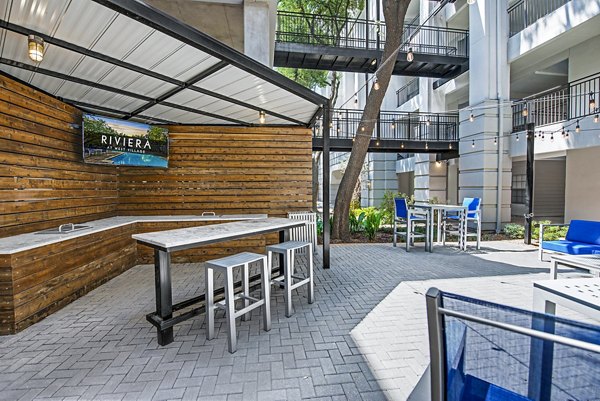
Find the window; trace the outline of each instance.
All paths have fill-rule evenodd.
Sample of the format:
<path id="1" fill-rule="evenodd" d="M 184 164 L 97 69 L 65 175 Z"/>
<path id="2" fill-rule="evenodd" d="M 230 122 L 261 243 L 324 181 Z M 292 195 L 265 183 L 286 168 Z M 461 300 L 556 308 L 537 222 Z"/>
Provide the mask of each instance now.
<path id="1" fill-rule="evenodd" d="M 514 204 L 526 204 L 526 174 L 516 174 L 512 176 L 512 189 L 511 202 Z"/>

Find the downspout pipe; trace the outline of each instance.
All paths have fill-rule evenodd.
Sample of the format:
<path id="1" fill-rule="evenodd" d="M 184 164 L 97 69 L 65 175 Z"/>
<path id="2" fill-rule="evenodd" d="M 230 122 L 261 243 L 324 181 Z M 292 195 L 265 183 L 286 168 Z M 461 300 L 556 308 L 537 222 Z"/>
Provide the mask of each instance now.
<path id="1" fill-rule="evenodd" d="M 500 63 L 501 57 L 501 33 L 504 32 L 501 28 L 502 20 L 502 7 L 503 1 L 496 1 L 496 83 L 497 91 L 498 113 L 498 142 L 497 171 L 496 224 L 496 233 L 501 233 L 502 223 L 502 205 L 503 199 L 502 195 L 503 187 L 503 164 L 504 142 L 503 134 L 504 128 L 503 118 L 504 120 L 502 101 L 502 84 Z"/>

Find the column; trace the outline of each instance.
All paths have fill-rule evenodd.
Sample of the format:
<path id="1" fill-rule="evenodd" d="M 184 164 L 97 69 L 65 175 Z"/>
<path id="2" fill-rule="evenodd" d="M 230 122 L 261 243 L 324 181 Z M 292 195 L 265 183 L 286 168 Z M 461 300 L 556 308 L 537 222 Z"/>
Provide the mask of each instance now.
<path id="1" fill-rule="evenodd" d="M 469 88 L 469 109 L 464 109 L 460 114 L 460 123 L 459 198 L 470 197 L 482 197 L 483 230 L 499 229 L 503 224 L 510 221 L 510 211 L 511 161 L 508 155 L 509 141 L 501 138 L 511 132 L 511 108 L 505 105 L 499 111 L 498 98 L 505 101 L 509 99 L 510 68 L 507 59 L 508 23 L 507 0 L 477 0 L 475 4 L 470 6 L 469 15 L 470 33 L 469 37 L 470 55 Z M 474 121 L 469 121 L 472 112 Z"/>
<path id="2" fill-rule="evenodd" d="M 273 66 L 273 64 L 277 5 L 276 0 L 244 0 L 244 53 L 248 56 L 268 66 Z"/>

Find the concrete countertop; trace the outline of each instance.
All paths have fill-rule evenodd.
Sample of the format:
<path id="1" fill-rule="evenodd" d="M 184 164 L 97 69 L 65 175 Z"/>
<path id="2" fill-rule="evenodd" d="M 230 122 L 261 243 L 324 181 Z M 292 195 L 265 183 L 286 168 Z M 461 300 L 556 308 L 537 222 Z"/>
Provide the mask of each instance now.
<path id="1" fill-rule="evenodd" d="M 91 227 L 85 229 L 69 233 L 55 234 L 39 234 L 39 232 L 27 233 L 9 237 L 0 238 L 0 255 L 12 254 L 84 236 L 119 227 L 137 223 L 160 222 L 184 222 L 207 221 L 232 221 L 262 219 L 269 217 L 264 214 L 233 214 L 231 215 L 177 215 L 155 216 L 118 216 L 104 219 L 85 222 L 77 222 L 76 225 L 85 225 Z"/>

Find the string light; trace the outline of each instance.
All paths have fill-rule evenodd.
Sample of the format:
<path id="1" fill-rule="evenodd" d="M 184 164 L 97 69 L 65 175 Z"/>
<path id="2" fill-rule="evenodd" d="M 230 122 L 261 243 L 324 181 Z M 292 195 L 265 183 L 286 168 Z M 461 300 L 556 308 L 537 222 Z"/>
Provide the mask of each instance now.
<path id="1" fill-rule="evenodd" d="M 522 115 L 523 117 L 527 117 L 528 115 L 528 109 L 526 104 L 522 111 Z"/>
<path id="2" fill-rule="evenodd" d="M 374 81 L 373 88 L 376 92 L 377 91 L 380 89 L 380 85 L 376 76 Z"/>
<path id="3" fill-rule="evenodd" d="M 266 115 L 265 111 L 259 111 L 259 123 L 261 124 L 265 124 L 266 120 Z"/>
<path id="4" fill-rule="evenodd" d="M 497 145 L 498 141 L 497 143 L 497 137 L 494 137 L 494 145 Z"/>
<path id="5" fill-rule="evenodd" d="M 409 48 L 409 50 L 407 54 L 407 61 L 409 62 L 413 62 L 414 58 L 414 54 L 412 48 L 413 47 Z"/>
<path id="6" fill-rule="evenodd" d="M 404 149 L 404 144 L 402 141 L 401 145 L 401 149 Z"/>
<path id="7" fill-rule="evenodd" d="M 393 131 L 395 128 L 395 119 L 392 119 L 391 128 Z"/>
<path id="8" fill-rule="evenodd" d="M 379 146 L 380 143 L 378 139 L 376 142 L 376 146 Z"/>
<path id="9" fill-rule="evenodd" d="M 475 121 L 474 120 L 473 109 L 472 111 L 472 108 L 470 113 L 469 120 L 471 122 Z"/>
<path id="10" fill-rule="evenodd" d="M 340 133 L 341 132 L 341 128 L 339 124 L 337 126 L 337 133 Z"/>
<path id="11" fill-rule="evenodd" d="M 426 125 L 429 126 L 430 126 L 431 122 L 429 116 L 426 121 Z"/>
<path id="12" fill-rule="evenodd" d="M 577 120 L 576 131 L 576 133 L 579 133 L 581 129 L 580 127 L 579 120 Z"/>
<path id="13" fill-rule="evenodd" d="M 566 134 L 565 135 L 566 138 L 568 138 L 570 134 L 570 130 L 567 130 Z"/>
<path id="14" fill-rule="evenodd" d="M 595 110 L 596 106 L 596 104 L 593 92 L 590 92 L 589 95 L 589 106 L 590 110 Z"/>
<path id="15" fill-rule="evenodd" d="M 565 137 L 566 135 L 565 131 L 565 127 L 563 125 L 562 130 L 562 136 Z"/>
<path id="16" fill-rule="evenodd" d="M 453 148 L 453 147 L 452 143 L 449 143 L 449 149 L 452 150 Z"/>
<path id="17" fill-rule="evenodd" d="M 594 123 L 598 123 L 600 121 L 600 117 L 599 114 L 596 114 L 594 117 Z"/>
<path id="18" fill-rule="evenodd" d="M 551 142 L 554 142 L 554 133 L 552 133 L 550 139 Z"/>
<path id="19" fill-rule="evenodd" d="M 516 136 L 516 140 L 518 143 L 519 139 L 519 135 L 517 132 Z"/>
<path id="20" fill-rule="evenodd" d="M 358 105 L 358 97 L 359 96 L 355 95 L 354 100 L 355 105 Z"/>
<path id="21" fill-rule="evenodd" d="M 472 146 L 471 144 L 472 148 L 475 148 L 475 140 L 472 140 Z"/>
<path id="22" fill-rule="evenodd" d="M 373 64 L 373 66 L 377 64 L 377 59 L 373 59 L 371 63 L 372 66 Z"/>
<path id="23" fill-rule="evenodd" d="M 426 142 L 425 145 L 425 149 L 428 150 L 429 149 L 428 144 L 428 142 Z"/>

